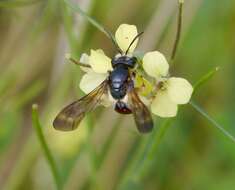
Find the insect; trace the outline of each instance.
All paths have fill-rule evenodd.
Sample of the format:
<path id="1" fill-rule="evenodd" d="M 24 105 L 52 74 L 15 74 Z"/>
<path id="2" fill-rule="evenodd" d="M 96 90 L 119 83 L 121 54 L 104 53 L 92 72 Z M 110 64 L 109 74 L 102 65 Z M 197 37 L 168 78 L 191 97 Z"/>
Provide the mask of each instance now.
<path id="1" fill-rule="evenodd" d="M 129 46 L 127 50 L 119 56 L 114 57 L 111 62 L 112 64 L 113 70 L 109 72 L 109 76 L 96 88 L 88 94 L 76 101 L 65 107 L 56 117 L 53 123 L 54 128 L 59 130 L 68 131 L 76 129 L 81 121 L 87 113 L 91 111 L 95 108 L 101 103 L 102 95 L 110 93 L 113 98 L 116 102 L 114 108 L 118 113 L 123 114 L 133 114 L 134 118 L 138 131 L 142 133 L 146 133 L 151 131 L 153 127 L 153 121 L 150 112 L 144 103 L 140 99 L 137 93 L 137 89 L 134 88 L 134 77 L 135 67 L 137 63 L 137 58 L 133 56 L 131 58 L 127 55 L 129 50 L 131 46 L 135 41 L 142 33 L 139 33 L 132 41 Z M 127 102 L 123 101 L 127 96 Z"/>

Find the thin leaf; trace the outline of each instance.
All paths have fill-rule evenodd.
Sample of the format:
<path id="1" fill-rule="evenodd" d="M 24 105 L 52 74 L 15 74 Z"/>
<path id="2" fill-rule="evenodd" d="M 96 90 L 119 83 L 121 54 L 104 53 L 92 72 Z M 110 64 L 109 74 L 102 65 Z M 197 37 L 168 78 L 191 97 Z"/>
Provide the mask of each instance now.
<path id="1" fill-rule="evenodd" d="M 199 106 L 193 101 L 189 101 L 191 102 L 189 104 L 199 113 L 205 118 L 215 127 L 227 137 L 235 143 L 235 137 L 232 135 L 218 123 L 209 115 Z"/>
<path id="2" fill-rule="evenodd" d="M 213 77 L 216 72 L 221 68 L 218 67 L 213 68 L 211 71 L 210 71 L 201 77 L 194 85 L 194 92 L 196 92 L 199 88 Z"/>
<path id="3" fill-rule="evenodd" d="M 219 124 L 207 113 L 198 105 L 193 101 L 189 101 L 191 102 L 189 104 L 198 112 L 203 116 L 211 123 L 221 132 L 227 137 L 234 142 L 235 142 L 235 137 L 232 135 L 225 129 Z M 214 75 L 219 69 L 219 67 L 216 67 L 201 77 L 194 85 L 194 93 L 204 84 L 210 79 L 214 76 Z"/>
<path id="4" fill-rule="evenodd" d="M 38 106 L 34 104 L 32 107 L 32 121 L 33 127 L 34 127 L 39 141 L 41 145 L 42 149 L 50 167 L 51 171 L 55 181 L 57 189 L 62 189 L 62 183 L 61 183 L 59 171 L 55 161 L 49 148 L 46 142 L 45 138 L 43 134 L 42 127 L 39 121 L 38 114 Z"/>

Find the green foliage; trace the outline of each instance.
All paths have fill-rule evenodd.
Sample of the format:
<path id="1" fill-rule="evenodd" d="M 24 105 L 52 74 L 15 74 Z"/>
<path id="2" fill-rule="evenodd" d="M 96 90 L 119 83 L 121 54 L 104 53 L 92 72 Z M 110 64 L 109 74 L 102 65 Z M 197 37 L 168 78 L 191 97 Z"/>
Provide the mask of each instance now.
<path id="1" fill-rule="evenodd" d="M 32 107 L 32 124 L 35 129 L 36 132 L 40 143 L 43 151 L 44 151 L 44 153 L 49 165 L 56 183 L 57 189 L 62 189 L 62 184 L 60 178 L 60 174 L 58 170 L 58 168 L 55 162 L 55 159 L 54 159 L 43 134 L 42 127 L 39 121 L 38 110 L 38 105 L 34 104 Z"/>
<path id="2" fill-rule="evenodd" d="M 183 33 L 176 59 L 174 63 L 174 73 L 183 73 L 184 77 L 195 81 L 193 101 L 187 106 L 181 107 L 178 117 L 169 119 L 163 119 L 155 118 L 155 127 L 153 133 L 146 135 L 140 135 L 136 133 L 135 125 L 131 117 L 119 116 L 112 111 L 100 108 L 96 111 L 90 114 L 76 131 L 65 133 L 55 131 L 52 126 L 53 119 L 58 111 L 66 104 L 81 95 L 77 84 L 82 74 L 79 67 L 69 64 L 64 58 L 65 53 L 70 53 L 77 59 L 88 47 L 93 49 L 102 47 L 108 50 L 113 48 L 110 41 L 115 42 L 112 32 L 120 23 L 131 22 L 141 28 L 144 22 L 146 30 L 156 31 L 153 22 L 159 22 L 158 18 L 169 22 L 161 32 L 160 51 L 167 54 L 172 51 L 173 38 L 176 31 L 173 11 L 170 18 L 164 18 L 165 14 L 159 10 L 171 10 L 171 5 L 164 1 L 120 1 L 94 0 L 75 3 L 68 0 L 47 0 L 43 1 L 35 0 L 6 0 L 0 2 L 0 34 L 1 38 L 0 49 L 0 98 L 0 189 L 159 189 L 234 189 L 234 172 L 235 164 L 234 137 L 235 131 L 232 127 L 234 122 L 234 108 L 235 104 L 233 100 L 234 84 L 234 47 L 233 38 L 234 30 L 233 23 L 235 12 L 235 3 L 228 0 L 215 3 L 211 1 L 198 1 L 194 4 L 187 1 L 186 11 L 183 12 Z M 153 31 L 153 36 L 144 34 L 142 40 L 159 42 Z M 35 101 L 41 106 L 39 111 L 34 105 L 30 118 L 31 106 Z M 217 135 L 217 131 L 208 126 L 214 126 L 225 138 L 221 135 Z M 158 6 L 145 9 L 145 4 Z M 40 122 L 38 117 L 40 113 Z"/>
<path id="3" fill-rule="evenodd" d="M 4 0 L 4 3 L 3 1 L 1 2 L 0 3 L 0 7 L 11 8 L 19 7 L 29 5 L 31 5 L 35 3 L 39 2 L 39 0 Z"/>

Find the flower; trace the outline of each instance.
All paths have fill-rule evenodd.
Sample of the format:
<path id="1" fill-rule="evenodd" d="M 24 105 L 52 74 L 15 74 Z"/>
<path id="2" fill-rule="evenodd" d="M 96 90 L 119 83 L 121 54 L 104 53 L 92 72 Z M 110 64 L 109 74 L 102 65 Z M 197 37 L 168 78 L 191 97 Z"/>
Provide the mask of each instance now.
<path id="1" fill-rule="evenodd" d="M 84 74 L 80 82 L 80 88 L 83 92 L 87 94 L 93 90 L 103 82 L 108 76 L 108 71 L 110 71 L 112 70 L 111 59 L 105 55 L 103 51 L 98 49 L 99 50 L 91 50 L 90 56 L 84 53 L 81 57 L 80 60 L 81 63 L 90 65 L 91 67 L 92 68 L 87 68 L 81 67 L 82 70 L 86 72 L 85 76 Z"/>
<path id="2" fill-rule="evenodd" d="M 169 77 L 169 65 L 164 55 L 157 51 L 152 51 L 154 52 L 149 52 L 144 55 L 143 60 L 143 68 L 148 75 L 155 78 L 157 84 L 157 88 L 156 93 L 151 103 L 151 111 L 155 114 L 161 117 L 172 117 L 176 116 L 177 112 L 178 105 L 184 104 L 188 103 L 191 97 L 193 90 L 192 86 L 186 79 L 182 78 L 173 77 Z"/>
<path id="3" fill-rule="evenodd" d="M 138 91 L 140 98 L 145 104 L 150 106 L 152 113 L 162 117 L 174 117 L 177 113 L 178 105 L 185 104 L 189 102 L 193 91 L 193 87 L 186 79 L 169 76 L 169 65 L 164 55 L 157 51 L 152 51 L 144 54 L 142 61 L 135 70 L 135 75 L 134 84 Z M 91 50 L 90 55 L 82 54 L 80 61 L 81 63 L 90 65 L 90 68 L 80 67 L 85 73 L 80 82 L 80 89 L 87 94 L 93 90 L 103 82 L 109 76 L 109 72 L 113 70 L 111 60 L 102 50 L 98 49 L 99 50 Z M 138 37 L 130 47 L 130 45 L 135 37 L 138 35 L 137 29 L 135 25 L 121 24 L 118 28 L 115 34 L 115 39 L 119 47 L 122 51 L 123 56 L 129 47 L 128 56 L 133 56 L 133 54 L 138 42 Z M 115 101 L 110 94 L 102 96 L 102 104 L 105 106 L 109 106 Z M 146 80 L 150 77 L 155 80 Z M 119 54 L 115 56 L 121 56 Z M 142 73 L 144 69 L 145 73 Z M 145 76 L 146 73 L 149 76 Z"/>
<path id="4" fill-rule="evenodd" d="M 85 73 L 80 82 L 80 88 L 83 92 L 87 94 L 93 90 L 103 82 L 108 76 L 108 72 L 113 70 L 112 69 L 111 59 L 107 56 L 106 57 L 105 53 L 100 49 L 96 50 L 92 50 L 90 51 L 90 55 L 83 53 L 80 59 L 80 63 L 87 64 L 91 66 L 91 68 L 87 68 L 81 67 L 81 68 Z M 121 24 L 118 28 L 115 34 L 115 41 L 116 39 L 118 45 L 123 52 L 125 52 L 133 39 L 135 38 L 138 33 L 137 34 L 137 29 L 135 25 Z M 132 45 L 127 53 L 131 54 L 134 50 L 137 44 L 138 38 Z M 109 100 L 113 101 L 111 97 L 109 95 Z M 111 105 L 106 102 L 105 105 Z"/>
<path id="5" fill-rule="evenodd" d="M 117 30 L 115 34 L 115 38 L 120 49 L 124 52 L 128 49 L 129 46 L 132 41 L 137 35 L 138 34 L 137 29 L 135 25 L 121 24 Z M 138 38 L 132 45 L 129 50 L 129 53 L 133 53 L 137 45 L 138 41 Z"/>
<path id="6" fill-rule="evenodd" d="M 103 51 L 99 49 L 97 50 L 91 50 L 90 56 L 86 55 L 88 54 L 83 53 L 80 59 L 80 63 L 86 64 L 91 66 L 91 68 L 83 67 L 81 65 L 81 68 L 85 73 L 82 78 L 79 85 L 80 89 L 86 94 L 90 93 L 93 90 L 101 84 L 108 76 L 108 71 L 111 71 L 112 69 L 111 63 L 111 59 L 105 55 Z M 106 107 L 108 107 L 112 104 L 112 100 L 109 95 L 104 94 L 101 98 L 101 104 Z"/>

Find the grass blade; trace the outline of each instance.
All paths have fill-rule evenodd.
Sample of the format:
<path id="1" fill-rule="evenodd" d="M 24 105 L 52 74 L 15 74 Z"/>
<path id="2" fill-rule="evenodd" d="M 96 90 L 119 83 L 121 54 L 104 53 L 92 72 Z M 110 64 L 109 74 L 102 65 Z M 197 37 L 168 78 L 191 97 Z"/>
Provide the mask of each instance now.
<path id="1" fill-rule="evenodd" d="M 194 85 L 194 92 L 195 92 L 205 83 L 213 77 L 216 72 L 221 68 L 218 67 L 213 68 L 211 71 L 210 71 L 201 77 Z"/>
<path id="2" fill-rule="evenodd" d="M 39 121 L 38 114 L 38 107 L 35 103 L 32 107 L 32 119 L 33 127 L 35 128 L 36 132 L 38 138 L 42 148 L 45 156 L 47 160 L 51 170 L 53 176 L 56 184 L 57 190 L 62 189 L 62 183 L 61 183 L 59 171 L 54 159 L 50 150 L 46 142 L 45 138 L 43 134 L 42 127 Z"/>
<path id="3" fill-rule="evenodd" d="M 205 118 L 215 127 L 227 137 L 235 143 L 235 137 L 232 135 L 218 123 L 209 115 L 198 105 L 193 101 L 189 101 L 191 102 L 189 104 L 199 113 Z"/>
<path id="4" fill-rule="evenodd" d="M 189 103 L 193 108 L 205 118 L 215 127 L 227 137 L 234 142 L 235 142 L 235 137 L 232 135 L 218 123 L 207 113 L 197 104 L 193 101 L 191 100 Z M 194 93 L 204 84 L 210 79 L 214 76 L 214 75 L 219 69 L 219 67 L 216 67 L 201 77 L 194 85 Z"/>

